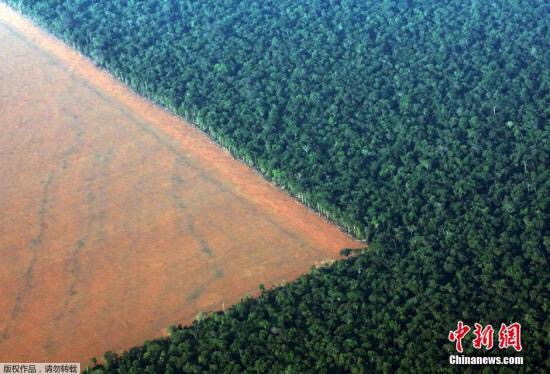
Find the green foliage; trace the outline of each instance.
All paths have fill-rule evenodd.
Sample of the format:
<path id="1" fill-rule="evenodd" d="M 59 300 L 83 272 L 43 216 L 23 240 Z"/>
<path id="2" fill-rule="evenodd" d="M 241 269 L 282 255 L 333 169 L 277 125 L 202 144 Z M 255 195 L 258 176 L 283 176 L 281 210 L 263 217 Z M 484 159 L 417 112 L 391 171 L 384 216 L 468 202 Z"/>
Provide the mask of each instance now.
<path id="1" fill-rule="evenodd" d="M 283 288 L 265 292 L 258 300 L 245 300 L 225 313 L 215 314 L 188 327 L 174 329 L 170 338 L 149 343 L 113 357 L 93 371 L 128 372 L 333 372 L 453 370 L 446 362 L 453 345 L 445 339 L 457 321 L 491 323 L 518 321 L 524 326 L 524 366 L 513 370 L 540 372 L 550 369 L 548 235 L 549 159 L 549 4 L 542 0 L 449 1 L 265 0 L 108 1 L 10 0 L 7 1 L 77 48 L 140 93 L 195 123 L 238 157 L 259 169 L 262 173 L 357 236 L 375 244 L 366 252 L 312 273 Z M 513 354 L 496 349 L 488 354 Z"/>

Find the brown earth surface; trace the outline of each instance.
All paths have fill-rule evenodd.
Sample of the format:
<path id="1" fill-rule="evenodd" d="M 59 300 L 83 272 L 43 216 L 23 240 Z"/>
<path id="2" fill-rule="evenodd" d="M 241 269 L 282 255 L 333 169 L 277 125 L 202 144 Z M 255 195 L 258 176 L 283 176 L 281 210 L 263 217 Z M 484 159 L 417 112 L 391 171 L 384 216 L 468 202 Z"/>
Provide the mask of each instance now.
<path id="1" fill-rule="evenodd" d="M 195 128 L 137 96 L 86 59 L 0 3 L 0 362 L 86 362 L 93 356 L 101 356 L 104 351 L 125 349 L 161 335 L 168 325 L 192 322 L 199 311 L 219 310 L 239 301 L 243 296 L 256 294 L 260 283 L 270 286 L 294 279 L 318 262 L 339 257 L 340 248 L 363 246 L 261 178 L 256 172 L 235 160 Z"/>

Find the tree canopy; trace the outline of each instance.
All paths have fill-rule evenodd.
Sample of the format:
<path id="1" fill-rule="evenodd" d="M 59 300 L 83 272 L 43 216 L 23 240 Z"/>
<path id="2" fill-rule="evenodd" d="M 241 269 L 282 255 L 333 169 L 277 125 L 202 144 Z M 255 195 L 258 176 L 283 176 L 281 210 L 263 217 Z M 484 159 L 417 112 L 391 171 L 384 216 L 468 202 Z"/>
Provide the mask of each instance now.
<path id="1" fill-rule="evenodd" d="M 370 245 L 369 250 L 309 274 L 290 284 L 264 293 L 256 300 L 246 299 L 229 310 L 207 316 L 188 326 L 173 327 L 169 338 L 146 343 L 120 355 L 106 354 L 106 362 L 90 371 L 125 372 L 334 372 L 459 370 L 447 364 L 453 345 L 446 337 L 459 320 L 493 324 L 522 322 L 525 364 L 510 371 L 550 371 L 548 235 L 549 159 L 549 3 L 543 0 L 446 0 L 341 0 L 149 0 L 115 1 L 7 0 L 13 5 L 146 97 L 194 123 L 238 157 L 261 171 L 265 176 Z M 515 352 L 495 350 L 475 354 L 511 355 Z"/>

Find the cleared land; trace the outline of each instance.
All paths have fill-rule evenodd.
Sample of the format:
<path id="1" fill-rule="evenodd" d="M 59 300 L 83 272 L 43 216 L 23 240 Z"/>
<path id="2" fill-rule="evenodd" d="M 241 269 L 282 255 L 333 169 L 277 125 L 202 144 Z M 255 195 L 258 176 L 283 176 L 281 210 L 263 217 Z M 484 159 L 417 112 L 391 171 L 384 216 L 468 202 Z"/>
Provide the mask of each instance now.
<path id="1" fill-rule="evenodd" d="M 362 246 L 264 180 L 259 175 L 231 157 L 194 128 L 136 96 L 84 58 L 0 4 L 0 362 L 28 361 L 79 361 L 83 363 L 107 350 L 123 349 L 161 335 L 167 325 L 192 322 L 198 312 L 226 307 L 248 294 L 256 294 L 259 283 L 272 285 L 291 280 L 319 262 L 337 256 L 341 248 Z"/>

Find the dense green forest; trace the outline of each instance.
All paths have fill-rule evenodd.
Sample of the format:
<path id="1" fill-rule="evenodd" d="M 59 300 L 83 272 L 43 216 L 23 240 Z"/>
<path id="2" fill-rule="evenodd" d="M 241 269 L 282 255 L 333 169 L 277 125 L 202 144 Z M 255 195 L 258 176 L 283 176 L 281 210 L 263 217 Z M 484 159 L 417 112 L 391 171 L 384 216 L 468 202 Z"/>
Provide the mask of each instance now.
<path id="1" fill-rule="evenodd" d="M 6 1 L 85 54 L 141 94 L 193 122 L 239 158 L 259 169 L 264 175 L 369 244 L 367 251 L 311 273 L 288 285 L 263 293 L 258 299 L 246 299 L 229 310 L 200 317 L 192 326 L 172 328 L 171 337 L 147 343 L 119 355 L 107 352 L 105 364 L 96 366 L 91 372 L 276 372 L 297 373 L 458 371 L 447 363 L 455 345 L 446 338 L 459 319 L 470 325 L 521 322 L 524 351 L 493 349 L 487 352 L 471 349 L 471 334 L 465 339 L 465 355 L 523 355 L 526 365 L 501 368 L 501 372 L 550 372 L 550 325 L 549 218 L 550 4 L 545 0 L 338 0 L 73 0 L 10 0 Z"/>

